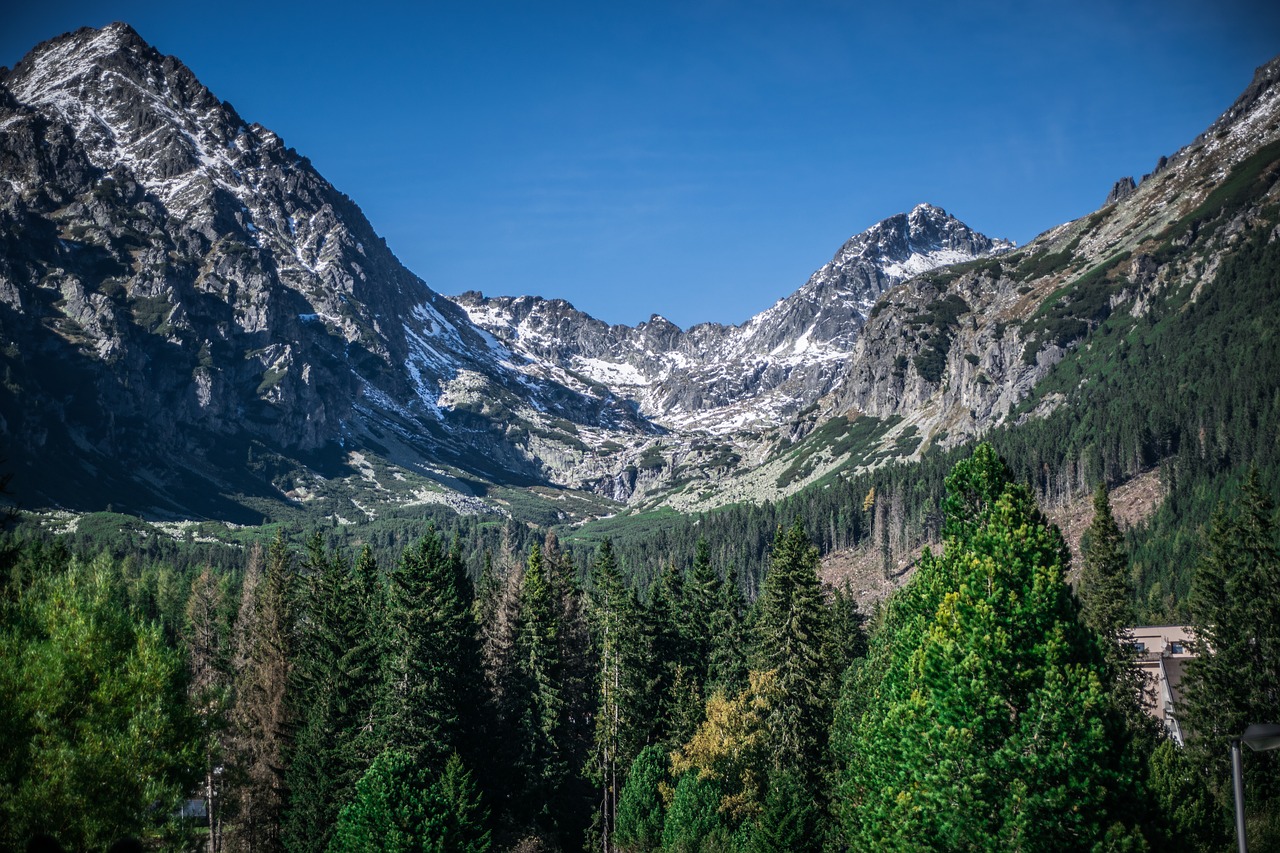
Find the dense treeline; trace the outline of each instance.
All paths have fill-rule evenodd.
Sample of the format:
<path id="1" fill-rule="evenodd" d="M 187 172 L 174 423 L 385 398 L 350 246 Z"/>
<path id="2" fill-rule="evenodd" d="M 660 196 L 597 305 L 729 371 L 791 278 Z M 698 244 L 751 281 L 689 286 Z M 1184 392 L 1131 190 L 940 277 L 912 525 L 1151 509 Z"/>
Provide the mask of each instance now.
<path id="1" fill-rule="evenodd" d="M 489 553 L 476 585 L 466 573 L 463 544 L 429 530 L 386 566 L 367 547 L 355 555 L 329 547 L 318 533 L 299 551 L 280 538 L 250 554 L 239 581 L 208 568 L 189 578 L 174 649 L 125 562 L 105 555 L 88 561 L 38 542 L 10 546 L 4 554 L 0 751 L 0 846 L 13 847 L 42 830 L 74 849 L 98 848 L 125 833 L 207 850 L 544 850 L 1223 849 L 1229 839 L 1230 788 L 1223 771 L 1224 744 L 1248 722 L 1280 718 L 1280 546 L 1274 509 L 1256 474 L 1214 519 L 1189 604 L 1200 645 L 1183 720 L 1198 736 L 1184 752 L 1149 722 L 1122 631 L 1131 576 L 1120 536 L 1101 491 L 1079 599 L 1064 582 L 1068 557 L 1062 539 L 994 450 L 984 444 L 949 473 L 941 506 L 941 552 L 928 554 L 869 634 L 853 600 L 817 580 L 818 550 L 800 522 L 775 531 L 759 595 L 751 602 L 705 540 L 694 544 L 687 571 L 669 562 L 645 591 L 623 572 L 611 542 L 601 543 L 584 574 L 551 535 L 522 552 Z M 1251 754 L 1246 782 L 1255 844 L 1274 844 L 1279 836 L 1280 761 Z M 209 826 L 197 829 L 176 816 L 188 796 L 207 803 Z"/>

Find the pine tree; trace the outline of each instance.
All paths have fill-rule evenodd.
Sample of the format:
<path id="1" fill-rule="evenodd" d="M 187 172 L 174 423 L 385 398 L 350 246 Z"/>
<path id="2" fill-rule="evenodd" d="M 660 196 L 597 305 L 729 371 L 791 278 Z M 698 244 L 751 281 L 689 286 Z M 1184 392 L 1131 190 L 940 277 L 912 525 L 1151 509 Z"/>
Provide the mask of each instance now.
<path id="1" fill-rule="evenodd" d="M 585 841 L 584 835 L 591 818 L 593 802 L 593 786 L 587 775 L 594 746 L 594 715 L 596 704 L 597 661 L 592 648 L 588 609 L 584 591 L 578 581 L 576 569 L 568 554 L 562 551 L 553 531 L 548 533 L 543 543 L 543 559 L 559 623 L 558 648 L 563 705 L 557 737 L 558 747 L 568 772 L 561 785 L 556 805 L 561 843 L 567 848 L 581 849 Z"/>
<path id="2" fill-rule="evenodd" d="M 719 690 L 728 693 L 734 693 L 745 687 L 747 682 L 746 639 L 747 633 L 745 624 L 746 602 L 735 580 L 727 576 L 719 584 L 715 609 L 710 620 L 709 658 L 707 670 L 707 684 L 705 692 L 709 695 Z"/>
<path id="3" fill-rule="evenodd" d="M 458 754 L 453 753 L 439 777 L 429 789 L 426 796 L 426 817 L 422 829 L 421 849 L 427 853 L 484 853 L 491 848 L 491 834 L 487 828 L 488 814 L 481 801 L 481 794 Z"/>
<path id="4" fill-rule="evenodd" d="M 1026 489 L 1013 484 L 1003 463 L 985 443 L 954 469 L 947 481 L 945 552 L 938 558 L 927 552 L 910 584 L 891 599 L 885 622 L 865 669 L 879 674 L 861 717 L 841 746 L 845 770 L 839 798 L 848 841 L 854 848 L 915 850 L 923 837 L 941 849 L 1082 849 L 1143 842 L 1134 824 L 1138 770 L 1127 747 L 1128 734 L 1104 687 L 1106 669 L 1095 639 L 1080 623 L 1074 599 L 1064 581 L 1066 550 L 1060 534 L 1040 515 Z"/>
<path id="5" fill-rule="evenodd" d="M 375 595 L 376 567 L 369 553 L 362 554 L 360 574 L 353 574 L 346 560 L 327 550 L 318 532 L 309 543 L 306 567 L 306 591 L 301 609 L 298 664 L 295 668 L 295 703 L 299 710 L 300 723 L 289 774 L 291 805 L 285 821 L 286 845 L 292 850 L 324 851 L 343 804 L 348 801 L 370 758 L 363 755 L 359 742 L 370 719 L 377 685 L 377 659 L 376 634 L 369 631 L 375 612 L 366 609 Z"/>
<path id="6" fill-rule="evenodd" d="M 830 610 L 831 631 L 829 635 L 830 645 L 824 656 L 828 662 L 827 681 L 827 691 L 833 702 L 837 695 L 845 672 L 854 661 L 865 657 L 869 648 L 865 627 L 866 618 L 860 611 L 856 599 L 847 585 L 842 588 L 831 589 Z"/>
<path id="7" fill-rule="evenodd" d="M 611 851 L 615 832 L 618 800 L 629 765 L 645 744 L 643 739 L 652 722 L 643 716 L 653 699 L 645 693 L 650 679 L 639 618 L 640 606 L 633 591 L 624 582 L 610 542 L 607 538 L 599 547 L 592 567 L 591 618 L 599 663 L 596 691 L 595 735 L 590 774 L 599 791 L 597 828 L 603 849 Z"/>
<path id="8" fill-rule="evenodd" d="M 364 853 L 377 850 L 381 853 L 484 853 L 491 848 L 490 834 L 486 827 L 487 816 L 478 791 L 456 752 L 448 758 L 441 773 L 432 782 L 409 754 L 403 750 L 389 749 L 378 755 L 355 786 L 353 797 L 342 809 L 327 849 L 331 853 Z"/>
<path id="9" fill-rule="evenodd" d="M 1129 628 L 1135 623 L 1127 558 L 1122 548 L 1123 538 L 1114 518 L 1105 485 L 1099 485 L 1093 497 L 1094 517 L 1088 529 L 1083 568 L 1080 579 L 1081 616 L 1084 622 L 1098 634 L 1106 660 L 1111 670 L 1114 701 L 1136 731 L 1151 728 L 1151 719 L 1144 708 L 1155 700 L 1146 694 L 1146 685 L 1130 639 Z M 1150 736 L 1159 734 L 1152 730 Z"/>
<path id="10" fill-rule="evenodd" d="M 704 690 L 710 679 L 714 631 L 713 622 L 720 603 L 720 577 L 712 563 L 709 544 L 705 537 L 700 537 L 695 547 L 695 554 L 688 581 L 684 586 L 685 596 L 683 611 L 686 615 L 688 628 L 689 656 L 686 662 L 692 669 L 691 675 Z"/>
<path id="11" fill-rule="evenodd" d="M 346 594 L 350 610 L 345 623 L 354 634 L 338 663 L 347 687 L 338 694 L 338 708 L 342 727 L 337 745 L 341 765 L 347 772 L 346 788 L 350 791 L 377 754 L 382 744 L 375 726 L 378 697 L 383 683 L 382 664 L 387 655 L 386 640 L 385 587 L 380 577 L 379 568 L 371 548 L 366 545 L 360 553 Z"/>
<path id="12" fill-rule="evenodd" d="M 203 755 L 200 731 L 187 706 L 182 654 L 168 643 L 155 623 L 148 624 L 128 607 L 118 566 L 105 554 L 89 562 L 59 556 L 56 549 L 41 549 L 39 561 L 24 561 L 28 581 L 21 597 L 5 608 L 6 619 L 0 632 L 0 767 L 0 849 L 22 850 L 36 833 L 51 833 L 71 850 L 103 849 L 125 835 L 150 835 L 161 830 L 202 775 Z"/>
<path id="13" fill-rule="evenodd" d="M 795 771 L 784 771 L 771 779 L 763 810 L 752 828 L 750 850 L 765 853 L 776 851 L 793 851 L 797 853 L 819 853 L 824 847 L 824 814 L 817 804 L 808 783 Z"/>
<path id="14" fill-rule="evenodd" d="M 1122 550 L 1123 537 L 1114 518 L 1105 485 L 1099 485 L 1093 497 L 1094 517 L 1087 531 L 1087 547 L 1084 554 L 1084 564 L 1080 580 L 1080 596 L 1082 617 L 1100 636 L 1116 644 L 1120 643 L 1127 628 L 1133 625 L 1132 590 L 1129 582 L 1127 561 Z"/>
<path id="15" fill-rule="evenodd" d="M 666 816 L 663 833 L 663 850 L 672 853 L 698 853 L 703 850 L 716 850 L 718 845 L 726 845 L 730 834 L 721 817 L 719 806 L 721 796 L 719 787 L 713 779 L 703 777 L 693 770 L 682 775 L 676 786 L 669 811 Z"/>
<path id="16" fill-rule="evenodd" d="M 356 785 L 353 799 L 342 808 L 328 850 L 332 853 L 364 853 L 375 850 L 385 853 L 416 853 L 421 850 L 420 841 L 426 813 L 426 793 L 421 774 L 411 756 L 404 751 L 388 750 L 377 756 Z"/>
<path id="17" fill-rule="evenodd" d="M 682 572 L 672 563 L 668 563 L 650 590 L 650 604 L 646 611 L 647 621 L 651 637 L 650 656 L 654 663 L 654 680 L 649 689 L 649 694 L 658 698 L 656 713 L 657 723 L 653 728 L 654 736 L 661 741 L 674 741 L 677 745 L 683 738 L 672 732 L 672 723 L 686 708 L 691 692 L 699 692 L 687 674 L 693 666 L 691 630 L 685 608 L 686 591 Z"/>
<path id="18" fill-rule="evenodd" d="M 1155 807 L 1153 811 L 1157 819 L 1152 821 L 1147 835 L 1153 850 L 1181 850 L 1190 853 L 1207 853 L 1227 849 L 1229 842 L 1227 812 L 1215 802 L 1202 774 L 1198 773 L 1185 751 L 1170 738 L 1161 738 L 1148 758 L 1147 789 Z"/>

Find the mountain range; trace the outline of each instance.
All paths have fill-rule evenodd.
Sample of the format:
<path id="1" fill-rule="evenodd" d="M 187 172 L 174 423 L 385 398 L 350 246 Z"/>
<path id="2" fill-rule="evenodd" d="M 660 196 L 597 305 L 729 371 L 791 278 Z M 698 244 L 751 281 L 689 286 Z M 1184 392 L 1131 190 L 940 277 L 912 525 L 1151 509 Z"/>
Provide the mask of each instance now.
<path id="1" fill-rule="evenodd" d="M 52 38 L 0 76 L 0 423 L 17 493 L 24 505 L 82 512 L 111 507 L 161 519 L 213 518 L 248 523 L 301 511 L 342 525 L 441 504 L 456 512 L 580 519 L 664 505 L 687 511 L 782 497 L 832 475 L 920 457 L 1067 405 L 1066 395 L 1035 393 L 1054 367 L 1091 344 L 1091 336 L 1113 311 L 1138 316 L 1190 278 L 1206 282 L 1262 200 L 1221 225 L 1217 244 L 1182 226 L 1238 188 L 1243 168 L 1272 198 L 1280 123 L 1280 62 L 1269 63 L 1218 122 L 1139 181 L 1119 180 L 1098 212 L 1050 230 L 1023 248 L 977 233 L 938 207 L 923 203 L 853 236 L 797 290 L 740 326 L 702 324 L 683 330 L 657 315 L 635 327 L 605 324 L 561 300 L 530 296 L 440 295 L 402 265 L 356 206 L 268 128 L 245 121 L 175 58 L 163 56 L 125 24 Z M 1160 248 L 1176 240 L 1203 246 L 1195 262 L 1168 263 Z"/>

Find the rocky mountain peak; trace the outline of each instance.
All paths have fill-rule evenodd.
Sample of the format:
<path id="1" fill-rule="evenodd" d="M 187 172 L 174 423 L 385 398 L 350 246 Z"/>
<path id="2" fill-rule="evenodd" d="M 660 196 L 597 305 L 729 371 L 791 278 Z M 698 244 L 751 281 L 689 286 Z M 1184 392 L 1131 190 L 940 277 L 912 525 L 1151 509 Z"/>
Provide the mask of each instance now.
<path id="1" fill-rule="evenodd" d="M 277 136 L 257 126 L 248 127 L 228 104 L 221 103 L 177 58 L 161 55 L 126 24 L 116 23 L 99 30 L 84 28 L 36 46 L 5 78 L 5 85 L 19 102 L 57 117 L 69 125 L 94 166 L 107 171 L 120 164 L 128 167 L 132 177 L 177 211 L 187 213 L 201 201 L 200 183 L 230 186 L 245 154 L 256 160 L 271 150 L 283 148 Z"/>
<path id="2" fill-rule="evenodd" d="M 849 239 L 828 266 L 845 266 L 858 263 L 873 264 L 891 277 L 900 279 L 921 273 L 941 265 L 968 260 L 980 255 L 1012 249 L 1015 244 L 1007 240 L 990 238 L 973 230 L 941 208 L 927 203 L 917 204 L 909 213 L 900 213 L 887 218 Z"/>

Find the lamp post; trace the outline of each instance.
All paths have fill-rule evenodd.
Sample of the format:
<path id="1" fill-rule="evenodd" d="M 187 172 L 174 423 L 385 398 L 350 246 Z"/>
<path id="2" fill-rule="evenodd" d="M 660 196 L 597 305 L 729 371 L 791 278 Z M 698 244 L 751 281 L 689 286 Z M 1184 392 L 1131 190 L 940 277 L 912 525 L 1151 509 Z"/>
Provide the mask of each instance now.
<path id="1" fill-rule="evenodd" d="M 1280 748 L 1280 724 L 1250 724 L 1241 737 L 1232 739 L 1230 746 L 1231 750 L 1236 824 L 1239 853 L 1248 853 L 1245 822 L 1241 743 L 1247 744 L 1253 752 L 1269 751 Z"/>

